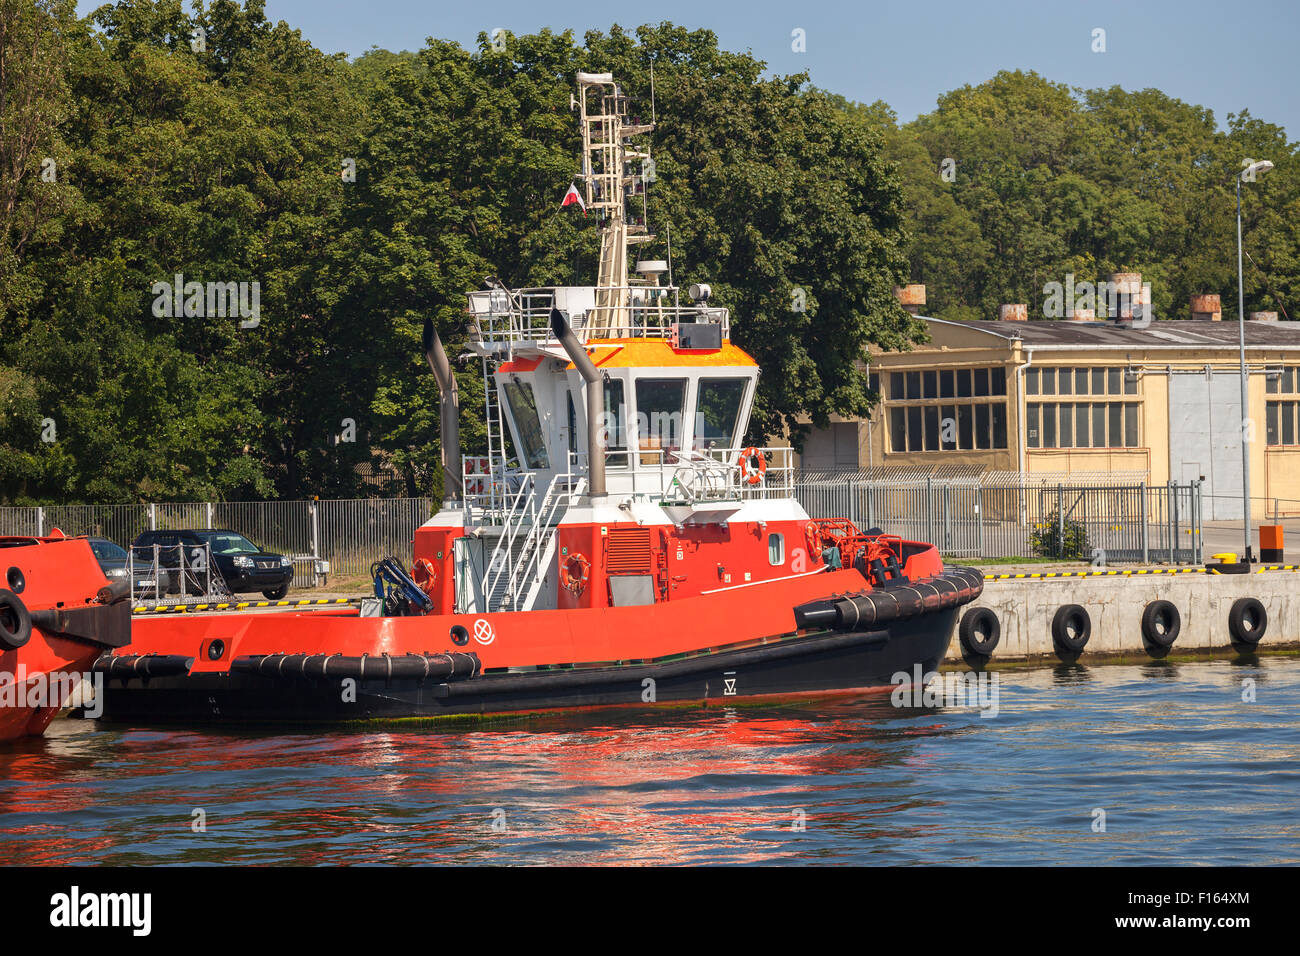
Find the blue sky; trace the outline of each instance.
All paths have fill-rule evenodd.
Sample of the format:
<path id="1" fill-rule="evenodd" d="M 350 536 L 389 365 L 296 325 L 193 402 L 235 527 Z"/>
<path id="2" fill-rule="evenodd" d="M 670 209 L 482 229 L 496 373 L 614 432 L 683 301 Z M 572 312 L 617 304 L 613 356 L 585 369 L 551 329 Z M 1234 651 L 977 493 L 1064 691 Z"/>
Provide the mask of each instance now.
<path id="1" fill-rule="evenodd" d="M 1294 141 L 1300 129 L 1300 0 L 1259 0 L 1237 4 L 1202 0 L 1063 2 L 1059 0 L 1016 0 L 984 5 L 968 0 L 916 0 L 900 3 L 645 0 L 621 4 L 543 0 L 480 0 L 453 4 L 413 0 L 267 0 L 268 17 L 287 20 L 323 51 L 357 54 L 374 45 L 394 50 L 418 49 L 429 35 L 473 45 L 477 33 L 500 27 L 520 34 L 543 28 L 606 29 L 615 20 L 626 27 L 663 20 L 716 31 L 724 48 L 751 51 L 775 72 L 809 71 L 815 84 L 860 101 L 886 100 L 905 121 L 932 109 L 939 94 L 967 83 L 979 83 L 1001 69 L 1032 69 L 1054 81 L 1082 87 L 1119 85 L 1127 89 L 1157 88 L 1174 97 L 1211 108 L 1222 126 L 1227 114 L 1247 107 L 1255 117 L 1284 126 Z M 790 34 L 797 28 L 806 31 L 806 53 L 792 52 Z M 1093 52 L 1093 30 L 1105 29 L 1106 52 Z"/>

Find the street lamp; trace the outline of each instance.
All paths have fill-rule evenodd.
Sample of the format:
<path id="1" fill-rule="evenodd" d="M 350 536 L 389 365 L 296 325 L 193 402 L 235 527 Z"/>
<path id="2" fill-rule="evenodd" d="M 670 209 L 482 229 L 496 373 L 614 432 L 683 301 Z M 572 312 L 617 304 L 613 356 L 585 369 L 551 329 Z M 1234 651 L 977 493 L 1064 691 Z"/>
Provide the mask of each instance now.
<path id="1" fill-rule="evenodd" d="M 1244 339 L 1244 299 L 1242 253 L 1241 187 L 1243 181 L 1251 182 L 1274 168 L 1274 164 L 1266 159 L 1250 164 L 1236 176 L 1238 272 L 1239 330 L 1241 407 L 1242 411 L 1241 440 L 1243 475 L 1243 530 L 1244 542 L 1243 561 L 1249 561 L 1251 509 L 1250 504 L 1250 464 L 1246 430 L 1249 415 L 1248 404 L 1248 377 Z"/>

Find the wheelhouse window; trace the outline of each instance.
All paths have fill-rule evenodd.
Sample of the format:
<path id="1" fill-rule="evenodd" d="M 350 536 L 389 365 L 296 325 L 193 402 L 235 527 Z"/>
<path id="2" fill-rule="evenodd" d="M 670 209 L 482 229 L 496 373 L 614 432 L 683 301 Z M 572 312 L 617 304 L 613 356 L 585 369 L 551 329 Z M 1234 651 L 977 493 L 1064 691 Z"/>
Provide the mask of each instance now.
<path id="1" fill-rule="evenodd" d="M 715 448 L 726 449 L 736 446 L 736 431 L 740 415 L 741 406 L 747 383 L 747 379 L 729 378 L 700 379 L 697 398 L 694 437 L 694 448 L 699 451 Z"/>
<path id="2" fill-rule="evenodd" d="M 681 446 L 686 387 L 686 379 L 639 379 L 636 383 L 637 429 L 641 463 L 649 465 L 668 460 L 665 453 L 678 450 Z"/>
<path id="3" fill-rule="evenodd" d="M 520 453 L 529 468 L 549 468 L 549 462 L 534 394 L 531 385 L 526 383 L 505 382 L 504 391 L 517 432 L 520 445 Z"/>
<path id="4" fill-rule="evenodd" d="M 624 380 L 611 378 L 604 382 L 604 397 L 606 421 L 605 436 L 607 467 L 627 467 L 629 463 L 627 452 L 627 414 Z"/>

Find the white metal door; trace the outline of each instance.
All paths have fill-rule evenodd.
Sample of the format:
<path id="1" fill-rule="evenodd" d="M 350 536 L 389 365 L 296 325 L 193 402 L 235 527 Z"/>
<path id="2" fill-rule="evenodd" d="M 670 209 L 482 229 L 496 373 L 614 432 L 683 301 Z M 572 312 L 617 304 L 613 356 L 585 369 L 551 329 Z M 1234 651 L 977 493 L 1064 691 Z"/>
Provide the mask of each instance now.
<path id="1" fill-rule="evenodd" d="M 1240 378 L 1237 374 L 1224 371 L 1210 373 L 1200 372 L 1184 374 L 1174 373 L 1169 376 L 1170 440 L 1169 474 L 1180 482 L 1203 476 L 1203 519 L 1208 520 L 1229 520 L 1242 518 L 1242 487 Z"/>

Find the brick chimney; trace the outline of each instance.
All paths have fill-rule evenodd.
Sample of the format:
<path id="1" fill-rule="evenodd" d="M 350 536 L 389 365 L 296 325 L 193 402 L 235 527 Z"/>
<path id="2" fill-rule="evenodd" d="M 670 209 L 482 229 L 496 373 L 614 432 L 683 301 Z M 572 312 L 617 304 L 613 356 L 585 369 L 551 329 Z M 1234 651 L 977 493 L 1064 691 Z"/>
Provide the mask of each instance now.
<path id="1" fill-rule="evenodd" d="M 1028 311 L 1027 304 L 1002 304 L 999 308 L 999 321 L 1013 321 L 1024 322 L 1028 320 Z"/>
<path id="2" fill-rule="evenodd" d="M 1134 307 L 1138 305 L 1140 311 L 1149 314 L 1150 296 L 1143 286 L 1141 273 L 1113 273 L 1110 278 L 1116 294 L 1116 314 L 1112 317 L 1121 322 L 1132 322 L 1134 318 Z M 1108 311 L 1111 303 L 1107 302 Z"/>
<path id="3" fill-rule="evenodd" d="M 1250 321 L 1271 322 L 1278 322 L 1278 313 L 1275 311 L 1264 311 L 1260 312 L 1253 312 L 1249 314 Z"/>
<path id="4" fill-rule="evenodd" d="M 1217 321 L 1221 321 L 1221 303 L 1219 294 L 1195 294 L 1190 297 L 1190 307 L 1193 319 Z"/>
<path id="5" fill-rule="evenodd" d="M 1080 322 L 1090 322 L 1095 321 L 1096 315 L 1095 310 L 1091 309 L 1081 309 L 1075 308 L 1071 316 L 1067 316 L 1067 321 Z"/>
<path id="6" fill-rule="evenodd" d="M 926 304 L 926 286 L 922 284 L 910 284 L 906 286 L 893 288 L 894 294 L 904 309 L 912 315 L 919 315 Z"/>

